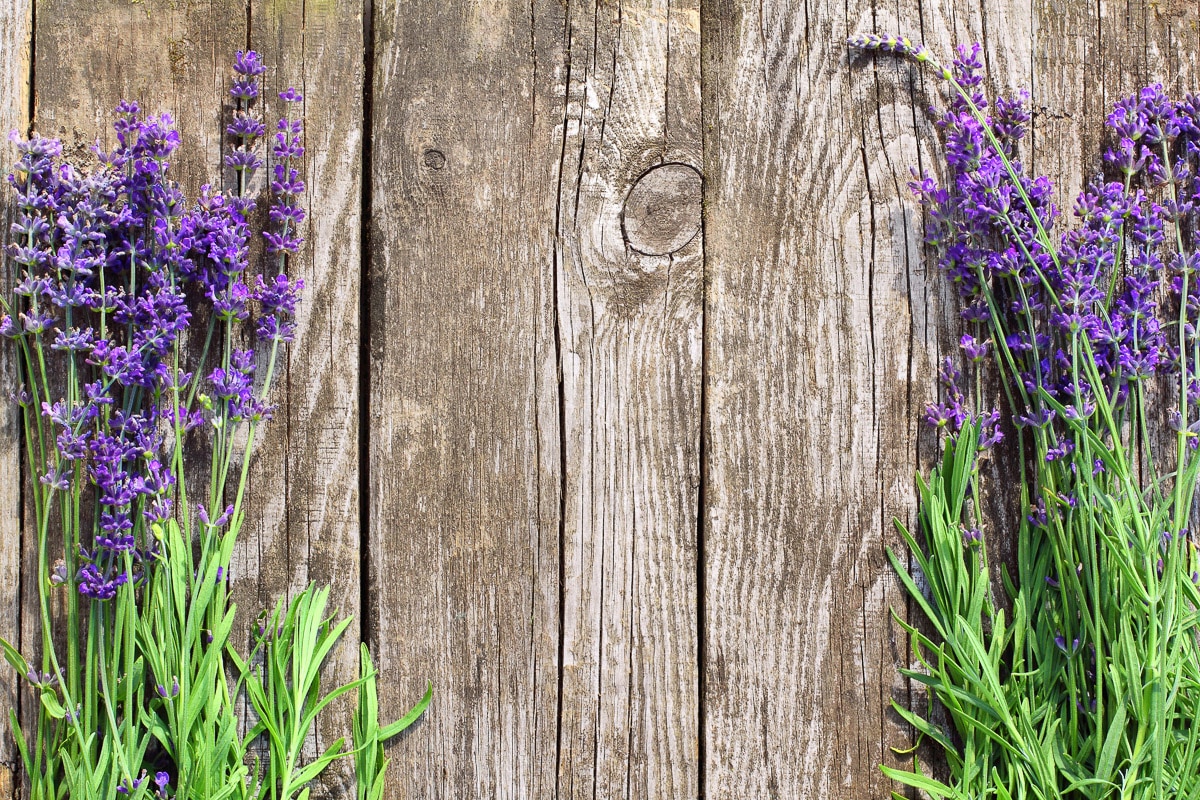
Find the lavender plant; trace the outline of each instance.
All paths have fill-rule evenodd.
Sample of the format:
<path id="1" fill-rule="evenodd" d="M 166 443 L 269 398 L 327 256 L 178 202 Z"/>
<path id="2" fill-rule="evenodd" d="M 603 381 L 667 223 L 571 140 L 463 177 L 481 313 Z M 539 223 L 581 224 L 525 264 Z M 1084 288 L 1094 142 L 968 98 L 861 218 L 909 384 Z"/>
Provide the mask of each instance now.
<path id="1" fill-rule="evenodd" d="M 985 97 L 979 46 L 961 48 L 950 66 L 905 38 L 864 35 L 848 40 L 852 49 L 889 51 L 932 67 L 951 89 L 951 101 L 937 122 L 944 138 L 945 177 L 916 176 L 911 186 L 928 215 L 927 241 L 962 301 L 961 361 L 969 371 L 966 380 L 950 359 L 941 370 L 943 400 L 927 410 L 926 421 L 944 431 L 944 454 L 927 479 L 919 477 L 921 543 L 897 522 L 918 569 L 911 575 L 896 553 L 888 555 L 929 627 L 900 622 L 911 638 L 920 669 L 902 670 L 942 705 L 949 727 L 894 703 L 897 712 L 947 756 L 947 778 L 883 767 L 888 775 L 935 798 L 1183 798 L 1200 796 L 1200 567 L 1194 535 L 1200 432 L 1200 97 L 1171 98 L 1156 84 L 1116 103 L 1106 122 L 1111 145 L 1103 154 L 1101 173 L 1078 195 L 1071 224 L 1062 223 L 1049 179 L 1026 173 L 1021 144 L 1030 119 L 1027 95 Z M 983 513 L 979 465 L 1009 426 L 983 398 L 998 383 L 1018 442 L 1006 490 L 1020 497 L 1020 524 L 1010 531 Z M 992 536 L 1016 538 L 1016 562 L 997 586 L 989 577 L 986 542 Z"/>
<path id="2" fill-rule="evenodd" d="M 19 160 L 9 179 L 16 201 L 7 261 L 15 271 L 13 295 L 1 298 L 0 331 L 17 349 L 26 462 L 37 476 L 30 493 L 36 529 L 40 646 L 36 667 L 8 642 L 0 642 L 6 660 L 27 679 L 40 705 L 27 733 L 9 712 L 31 800 L 171 797 L 204 800 L 307 797 L 309 783 L 344 750 L 340 741 L 310 766 L 299 763 L 299 747 L 319 711 L 340 694 L 366 688 L 373 672 L 321 696 L 320 667 L 349 622 L 325 617 L 327 592 L 311 586 L 286 607 L 282 601 L 244 659 L 230 642 L 236 611 L 229 594 L 229 565 L 245 513 L 246 480 L 256 432 L 271 416 L 270 392 L 285 345 L 293 340 L 295 312 L 303 282 L 288 275 L 289 260 L 300 248 L 302 124 L 291 112 L 279 120 L 270 152 L 268 228 L 263 233 L 266 264 L 252 277 L 253 175 L 265 165 L 257 143 L 266 134 L 257 103 L 264 66 L 255 52 L 237 53 L 225 165 L 233 179 L 229 192 L 205 185 L 189 203 L 168 170 L 181 141 L 169 115 L 143 116 L 136 104 L 124 102 L 117 107 L 116 146 L 86 172 L 65 161 L 59 141 L 37 137 L 16 143 Z M 236 705 L 247 694 L 259 721 L 243 732 Z M 261 735 L 271 740 L 265 765 L 251 759 L 250 744 Z M 303 99 L 290 88 L 279 96 L 290 109 Z"/>

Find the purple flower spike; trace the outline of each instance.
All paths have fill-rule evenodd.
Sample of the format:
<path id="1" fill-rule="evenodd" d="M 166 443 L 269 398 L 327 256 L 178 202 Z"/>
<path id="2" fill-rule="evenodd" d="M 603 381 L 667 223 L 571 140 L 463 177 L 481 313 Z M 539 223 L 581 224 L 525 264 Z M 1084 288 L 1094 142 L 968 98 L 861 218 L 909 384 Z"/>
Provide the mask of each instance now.
<path id="1" fill-rule="evenodd" d="M 227 127 L 226 132 L 228 135 L 242 139 L 250 139 L 260 137 L 265 134 L 266 130 L 264 125 L 258 120 L 245 114 L 244 112 L 238 112 L 235 116 L 234 121 Z"/>
<path id="2" fill-rule="evenodd" d="M 234 81 L 230 90 L 230 94 L 233 99 L 243 104 L 247 104 L 259 96 L 259 92 L 256 81 L 251 78 Z"/>
<path id="3" fill-rule="evenodd" d="M 914 43 L 906 37 L 892 35 L 882 36 L 871 34 L 860 34 L 847 39 L 847 45 L 853 49 L 869 51 L 878 50 L 912 58 L 919 63 L 928 62 L 943 74 L 943 78 L 951 78 L 951 72 L 941 65 L 923 45 Z"/>

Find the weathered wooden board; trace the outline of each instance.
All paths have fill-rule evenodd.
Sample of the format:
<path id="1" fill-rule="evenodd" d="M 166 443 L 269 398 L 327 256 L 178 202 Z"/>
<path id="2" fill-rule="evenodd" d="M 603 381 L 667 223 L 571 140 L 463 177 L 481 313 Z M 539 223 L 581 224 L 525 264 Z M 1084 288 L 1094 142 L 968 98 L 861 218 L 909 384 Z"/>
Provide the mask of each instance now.
<path id="1" fill-rule="evenodd" d="M 227 76 L 226 61 L 246 40 L 246 15 L 244 5 L 228 0 L 200 8 L 124 2 L 120 0 L 35 0 L 33 43 L 34 81 L 33 127 L 41 134 L 61 139 L 67 156 L 82 166 L 94 162 L 89 149 L 98 139 L 105 148 L 114 146 L 113 109 L 121 99 L 136 101 L 149 113 L 171 113 L 186 144 L 171 167 L 175 177 L 194 194 L 199 185 L 220 180 L 223 133 L 220 118 Z M 26 519 L 27 532 L 22 587 L 23 638 L 30 656 L 40 648 L 36 536 L 33 532 L 31 512 Z M 26 729 L 30 729 L 33 703 L 25 703 Z"/>
<path id="2" fill-rule="evenodd" d="M 895 666 L 908 660 L 906 643 L 886 624 L 886 607 L 905 603 L 882 557 L 892 515 L 910 519 L 914 504 L 910 471 L 928 461 L 934 441 L 913 422 L 932 391 L 931 371 L 952 342 L 945 291 L 922 259 L 921 220 L 905 190 L 909 166 L 936 170 L 935 134 L 926 108 L 943 100 L 934 76 L 886 57 L 861 59 L 848 69 L 842 39 L 858 31 L 905 32 L 948 55 L 952 43 L 983 40 L 991 84 L 1030 86 L 1036 112 L 1030 163 L 1062 179 L 1064 205 L 1098 164 L 1100 124 L 1110 102 L 1150 78 L 1185 83 L 1194 72 L 1196 8 L 1182 4 L 970 3 L 827 6 L 731 3 L 711 7 L 705 17 L 706 192 L 708 447 L 704 540 L 706 600 L 706 797 L 878 797 L 890 788 L 874 767 L 910 737 L 883 708 L 892 696 L 905 701 L 909 690 L 895 678 Z"/>
<path id="3" fill-rule="evenodd" d="M 423 720 L 393 746 L 390 797 L 554 797 L 557 736 L 561 449 L 554 302 L 554 239 L 562 110 L 562 12 L 558 2 L 386 0 L 375 5 L 370 242 L 370 557 L 371 638 L 382 674 L 381 703 L 394 718 L 419 698 L 428 679 L 436 682 L 433 703 Z"/>
<path id="4" fill-rule="evenodd" d="M 112 129 L 114 107 L 122 99 L 137 101 L 147 112 L 172 114 L 186 143 L 172 166 L 173 176 L 195 191 L 200 184 L 220 181 L 222 148 L 225 142 L 221 117 L 233 53 L 246 47 L 247 16 L 244 4 L 228 0 L 204 5 L 77 0 L 37 0 L 34 40 L 35 98 L 34 125 L 41 134 L 61 138 L 67 151 L 87 164 L 86 150 L 98 139 L 108 148 L 116 142 Z"/>
<path id="5" fill-rule="evenodd" d="M 569 4 L 566 35 L 568 67 L 556 234 L 557 314 L 561 351 L 565 473 L 559 797 L 569 798 L 695 797 L 699 789 L 696 561 L 702 344 L 701 147 L 698 2 L 640 1 L 620 4 Z"/>
<path id="6" fill-rule="evenodd" d="M 705 8 L 705 246 L 709 284 L 706 307 L 707 449 L 703 543 L 705 559 L 705 797 L 880 797 L 889 789 L 876 765 L 892 759 L 888 747 L 905 743 L 905 732 L 885 710 L 892 697 L 906 698 L 894 666 L 906 659 L 906 643 L 889 624 L 888 609 L 905 601 L 882 553 L 892 515 L 908 518 L 914 507 L 912 476 L 920 440 L 916 422 L 937 350 L 937 317 L 924 314 L 938 290 L 927 283 L 921 259 L 920 218 L 902 196 L 909 164 L 916 161 L 913 100 L 904 68 L 881 62 L 878 75 L 848 71 L 843 37 L 861 27 L 874 28 L 869 10 L 820 4 L 728 2 Z"/>
<path id="7" fill-rule="evenodd" d="M 270 607 L 279 597 L 302 590 L 309 581 L 331 588 L 330 611 L 356 618 L 331 656 L 325 679 L 330 687 L 357 678 L 360 623 L 360 323 L 364 52 L 362 10 L 359 4 L 302 0 L 263 0 L 250 5 L 250 45 L 266 59 L 264 102 L 268 132 L 287 110 L 277 95 L 291 86 L 303 93 L 305 206 L 310 214 L 303 227 L 305 249 L 288 263 L 288 273 L 305 281 L 295 342 L 287 348 L 274 421 L 262 431 L 248 489 L 256 505 L 247 519 L 238 566 L 240 608 L 251 610 Z M 304 755 L 314 758 L 343 736 L 349 741 L 354 694 L 343 696 L 321 721 Z M 326 774 L 315 796 L 343 797 L 353 793 L 352 759 L 341 759 Z"/>
<path id="8" fill-rule="evenodd" d="M 0 586 L 5 587 L 0 594 L 0 637 L 19 646 L 21 639 L 21 562 L 22 550 L 20 421 L 18 408 L 6 399 L 16 388 L 16 358 L 7 346 L 0 353 L 0 515 Z M 13 129 L 22 133 L 28 130 L 30 103 L 32 12 L 32 0 L 3 0 L 0 4 L 0 135 Z M 14 797 L 19 788 L 20 776 L 16 769 L 20 757 L 11 737 L 0 735 L 0 798 Z M 20 708 L 20 678 L 6 668 L 0 675 L 0 709 Z M 7 245 L 13 209 L 11 203 L 3 202 L 0 206 L 0 246 Z M 0 164 L 0 174 L 7 174 L 15 160 L 16 152 L 10 147 L 4 149 Z M 0 284 L 6 291 L 10 284 L 6 276 Z"/>

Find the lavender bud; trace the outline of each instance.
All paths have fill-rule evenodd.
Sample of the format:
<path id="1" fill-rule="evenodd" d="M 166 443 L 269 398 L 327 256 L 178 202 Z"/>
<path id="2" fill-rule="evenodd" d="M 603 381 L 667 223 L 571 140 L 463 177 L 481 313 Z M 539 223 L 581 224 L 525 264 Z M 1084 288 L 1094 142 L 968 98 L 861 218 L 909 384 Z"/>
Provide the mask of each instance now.
<path id="1" fill-rule="evenodd" d="M 9 338 L 16 338 L 21 336 L 23 332 L 10 315 L 6 314 L 0 317 L 0 335 Z"/>
<path id="2" fill-rule="evenodd" d="M 894 35 L 880 36 L 873 34 L 859 34 L 847 39 L 847 45 L 853 49 L 860 50 L 879 50 L 909 57 L 920 63 L 928 62 L 941 73 L 943 78 L 949 79 L 952 73 L 935 59 L 923 45 L 914 44 L 906 37 L 898 37 Z"/>
<path id="3" fill-rule="evenodd" d="M 26 407 L 32 403 L 32 396 L 25 386 L 22 385 L 17 391 L 10 394 L 10 400 L 19 406 Z"/>

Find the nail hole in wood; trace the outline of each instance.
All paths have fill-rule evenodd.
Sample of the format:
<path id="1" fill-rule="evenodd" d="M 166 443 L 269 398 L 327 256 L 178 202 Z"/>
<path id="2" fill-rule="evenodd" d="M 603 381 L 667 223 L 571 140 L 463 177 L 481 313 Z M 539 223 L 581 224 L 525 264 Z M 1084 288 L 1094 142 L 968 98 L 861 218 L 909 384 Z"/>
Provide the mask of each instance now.
<path id="1" fill-rule="evenodd" d="M 423 155 L 423 162 L 426 167 L 436 170 L 441 170 L 446 165 L 446 157 L 442 152 L 436 149 L 427 149 Z"/>

